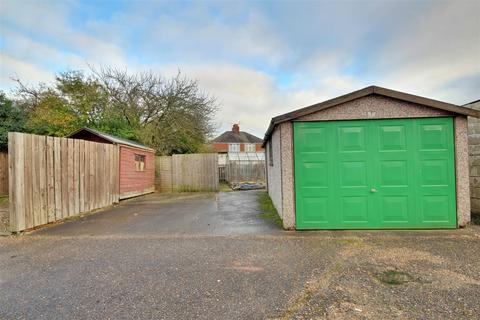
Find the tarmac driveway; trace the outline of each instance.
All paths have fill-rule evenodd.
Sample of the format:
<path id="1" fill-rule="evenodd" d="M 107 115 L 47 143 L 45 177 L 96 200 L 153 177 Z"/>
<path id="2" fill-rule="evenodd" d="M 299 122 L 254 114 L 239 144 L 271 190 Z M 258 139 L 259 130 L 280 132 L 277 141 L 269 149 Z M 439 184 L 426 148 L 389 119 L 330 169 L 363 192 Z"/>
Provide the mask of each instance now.
<path id="1" fill-rule="evenodd" d="M 260 217 L 256 200 L 258 191 L 211 194 L 151 195 L 124 202 L 113 208 L 72 221 L 39 230 L 22 236 L 0 237 L 0 319 L 300 319 L 475 319 L 480 313 L 480 228 L 476 226 L 461 230 L 439 231 L 387 231 L 287 232 L 280 230 L 270 221 Z"/>

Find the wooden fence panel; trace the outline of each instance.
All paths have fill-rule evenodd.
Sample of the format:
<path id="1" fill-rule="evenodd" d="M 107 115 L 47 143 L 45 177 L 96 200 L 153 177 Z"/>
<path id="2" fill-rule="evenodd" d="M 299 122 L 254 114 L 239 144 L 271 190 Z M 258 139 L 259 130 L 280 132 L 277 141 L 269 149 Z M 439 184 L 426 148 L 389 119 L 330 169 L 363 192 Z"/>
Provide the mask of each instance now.
<path id="1" fill-rule="evenodd" d="M 88 141 L 84 141 L 84 160 L 85 158 L 84 165 L 84 210 L 86 211 L 90 211 L 89 195 L 90 177 L 90 164 L 89 166 L 90 154 L 89 143 Z"/>
<path id="2" fill-rule="evenodd" d="M 40 180 L 40 163 L 41 159 L 40 154 L 40 137 L 32 134 L 32 145 L 33 147 L 31 159 L 33 184 L 32 182 L 33 205 L 30 212 L 26 212 L 26 228 L 31 228 L 36 225 L 41 225 L 41 218 L 42 214 L 41 211 L 42 203 L 41 205 Z M 25 150 L 22 152 L 30 152 L 30 150 Z M 28 188 L 29 187 L 26 183 L 25 187 Z"/>
<path id="3" fill-rule="evenodd" d="M 173 192 L 172 179 L 172 158 L 169 156 L 157 156 L 155 159 L 155 181 L 156 189 L 161 192 Z"/>
<path id="4" fill-rule="evenodd" d="M 35 161 L 34 157 L 36 149 L 34 149 L 36 145 L 33 135 L 24 135 L 24 146 L 25 150 L 24 154 L 25 172 L 24 176 L 25 182 L 24 202 L 25 210 L 25 227 L 29 228 L 33 227 L 34 223 L 33 218 L 33 212 L 35 209 L 34 203 L 38 201 L 37 196 L 33 194 L 33 186 L 35 178 L 34 173 L 34 165 Z"/>
<path id="5" fill-rule="evenodd" d="M 46 168 L 47 170 L 46 175 L 47 191 L 46 189 L 47 195 L 47 222 L 49 223 L 55 221 L 55 185 L 54 174 L 55 176 L 54 167 L 54 137 L 46 137 Z"/>
<path id="6" fill-rule="evenodd" d="M 79 142 L 79 196 L 79 212 L 85 212 L 85 208 L 84 204 L 85 198 L 84 194 L 85 190 L 85 151 L 84 147 L 85 145 L 85 141 L 83 140 L 78 140 Z"/>
<path id="7" fill-rule="evenodd" d="M 68 201 L 67 200 L 68 207 L 68 214 L 65 216 L 69 217 L 74 215 L 75 206 L 75 202 L 74 197 L 75 196 L 74 189 L 74 152 L 74 139 L 67 139 L 67 173 L 68 195 L 67 193 Z"/>
<path id="8" fill-rule="evenodd" d="M 265 173 L 265 161 L 236 161 L 228 160 L 225 169 L 225 180 L 230 183 L 251 181 L 250 182 L 266 182 Z"/>
<path id="9" fill-rule="evenodd" d="M 215 191 L 219 188 L 218 165 L 218 158 L 217 154 L 188 154 L 186 155 L 174 155 L 171 157 L 156 157 L 156 189 L 163 192 L 180 191 Z"/>
<path id="10" fill-rule="evenodd" d="M 119 196 L 118 163 L 118 146 L 72 139 L 48 137 L 19 133 L 9 133 L 9 149 L 8 166 L 9 172 L 10 230 L 16 232 L 59 220 L 118 202 Z"/>
<path id="11" fill-rule="evenodd" d="M 62 210 L 58 218 L 66 218 L 70 215 L 68 214 L 69 210 L 69 196 L 68 198 L 69 191 L 68 186 L 69 186 L 68 182 L 69 178 L 68 173 L 68 139 L 60 139 L 61 143 L 61 184 Z"/>
<path id="12" fill-rule="evenodd" d="M 73 198 L 74 200 L 73 215 L 77 215 L 80 212 L 79 207 L 79 198 L 80 200 L 79 193 L 80 195 L 79 188 L 79 148 L 80 140 L 74 139 L 73 140 L 73 191 L 74 193 Z"/>
<path id="13" fill-rule="evenodd" d="M 0 196 L 7 195 L 8 195 L 9 186 L 8 175 L 8 153 L 0 152 Z"/>
<path id="14" fill-rule="evenodd" d="M 34 225 L 42 225 L 47 223 L 47 209 L 46 176 L 46 136 L 36 136 L 37 140 L 38 151 L 37 155 L 38 167 L 38 173 L 37 171 L 39 185 L 40 189 L 40 215 L 37 223 L 35 220 L 37 215 L 34 212 Z"/>
<path id="15" fill-rule="evenodd" d="M 55 220 L 62 219 L 62 207 L 63 209 L 62 200 L 62 163 L 61 138 L 53 138 L 54 140 L 54 186 L 55 208 Z"/>
<path id="16" fill-rule="evenodd" d="M 24 204 L 25 190 L 25 183 L 24 179 L 25 175 L 25 162 L 24 158 L 25 154 L 24 135 L 17 133 L 9 133 L 8 145 L 9 151 L 9 194 L 10 230 L 13 231 L 25 230 L 25 208 Z"/>

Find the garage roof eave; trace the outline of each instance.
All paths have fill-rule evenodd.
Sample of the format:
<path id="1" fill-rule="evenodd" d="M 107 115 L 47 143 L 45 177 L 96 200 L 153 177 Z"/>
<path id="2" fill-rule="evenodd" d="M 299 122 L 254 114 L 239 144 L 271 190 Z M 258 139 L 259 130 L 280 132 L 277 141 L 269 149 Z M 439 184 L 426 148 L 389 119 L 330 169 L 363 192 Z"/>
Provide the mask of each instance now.
<path id="1" fill-rule="evenodd" d="M 323 110 L 363 97 L 374 94 L 396 99 L 421 105 L 454 113 L 462 115 L 480 118 L 480 111 L 470 108 L 464 106 L 460 106 L 432 99 L 427 98 L 406 93 L 385 88 L 376 86 L 371 86 L 319 103 L 315 104 L 299 109 L 271 118 L 270 124 L 266 132 L 262 145 L 264 147 L 275 127 L 277 125 L 281 123 L 291 121 L 300 117 L 319 111 Z"/>

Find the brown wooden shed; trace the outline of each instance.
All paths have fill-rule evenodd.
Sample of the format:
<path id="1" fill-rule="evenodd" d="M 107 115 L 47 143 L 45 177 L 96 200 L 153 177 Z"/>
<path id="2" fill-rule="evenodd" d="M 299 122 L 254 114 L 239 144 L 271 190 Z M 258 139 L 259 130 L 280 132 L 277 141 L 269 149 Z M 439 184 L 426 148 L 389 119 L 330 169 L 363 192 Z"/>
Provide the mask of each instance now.
<path id="1" fill-rule="evenodd" d="M 84 127 L 70 134 L 69 138 L 86 140 L 91 141 L 118 145 L 119 149 L 119 177 L 120 199 L 123 199 L 149 193 L 154 192 L 155 166 L 155 153 L 154 149 L 149 148 L 137 142 L 110 135 L 93 129 Z"/>

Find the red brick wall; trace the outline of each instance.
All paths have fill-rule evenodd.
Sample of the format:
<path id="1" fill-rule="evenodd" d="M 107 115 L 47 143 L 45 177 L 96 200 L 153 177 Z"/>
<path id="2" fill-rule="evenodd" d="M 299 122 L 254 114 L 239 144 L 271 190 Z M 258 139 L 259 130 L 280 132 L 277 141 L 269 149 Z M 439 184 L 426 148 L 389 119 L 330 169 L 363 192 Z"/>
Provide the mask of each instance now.
<path id="1" fill-rule="evenodd" d="M 140 193 L 150 188 L 154 189 L 155 167 L 155 161 L 154 152 L 125 146 L 120 146 L 120 196 L 124 195 L 133 194 L 137 192 Z M 146 155 L 145 171 L 136 171 L 135 166 L 135 154 Z"/>
<path id="2" fill-rule="evenodd" d="M 217 152 L 228 152 L 228 143 L 214 143 L 213 145 L 212 143 L 213 150 Z M 263 152 L 264 150 L 261 146 L 261 144 L 256 144 L 256 151 L 259 152 Z M 240 144 L 240 151 L 243 152 L 245 151 L 245 144 L 241 143 L 243 144 Z"/>
<path id="3" fill-rule="evenodd" d="M 212 143 L 213 150 L 217 152 L 228 152 L 228 144 L 226 143 L 214 143 L 213 145 Z"/>

